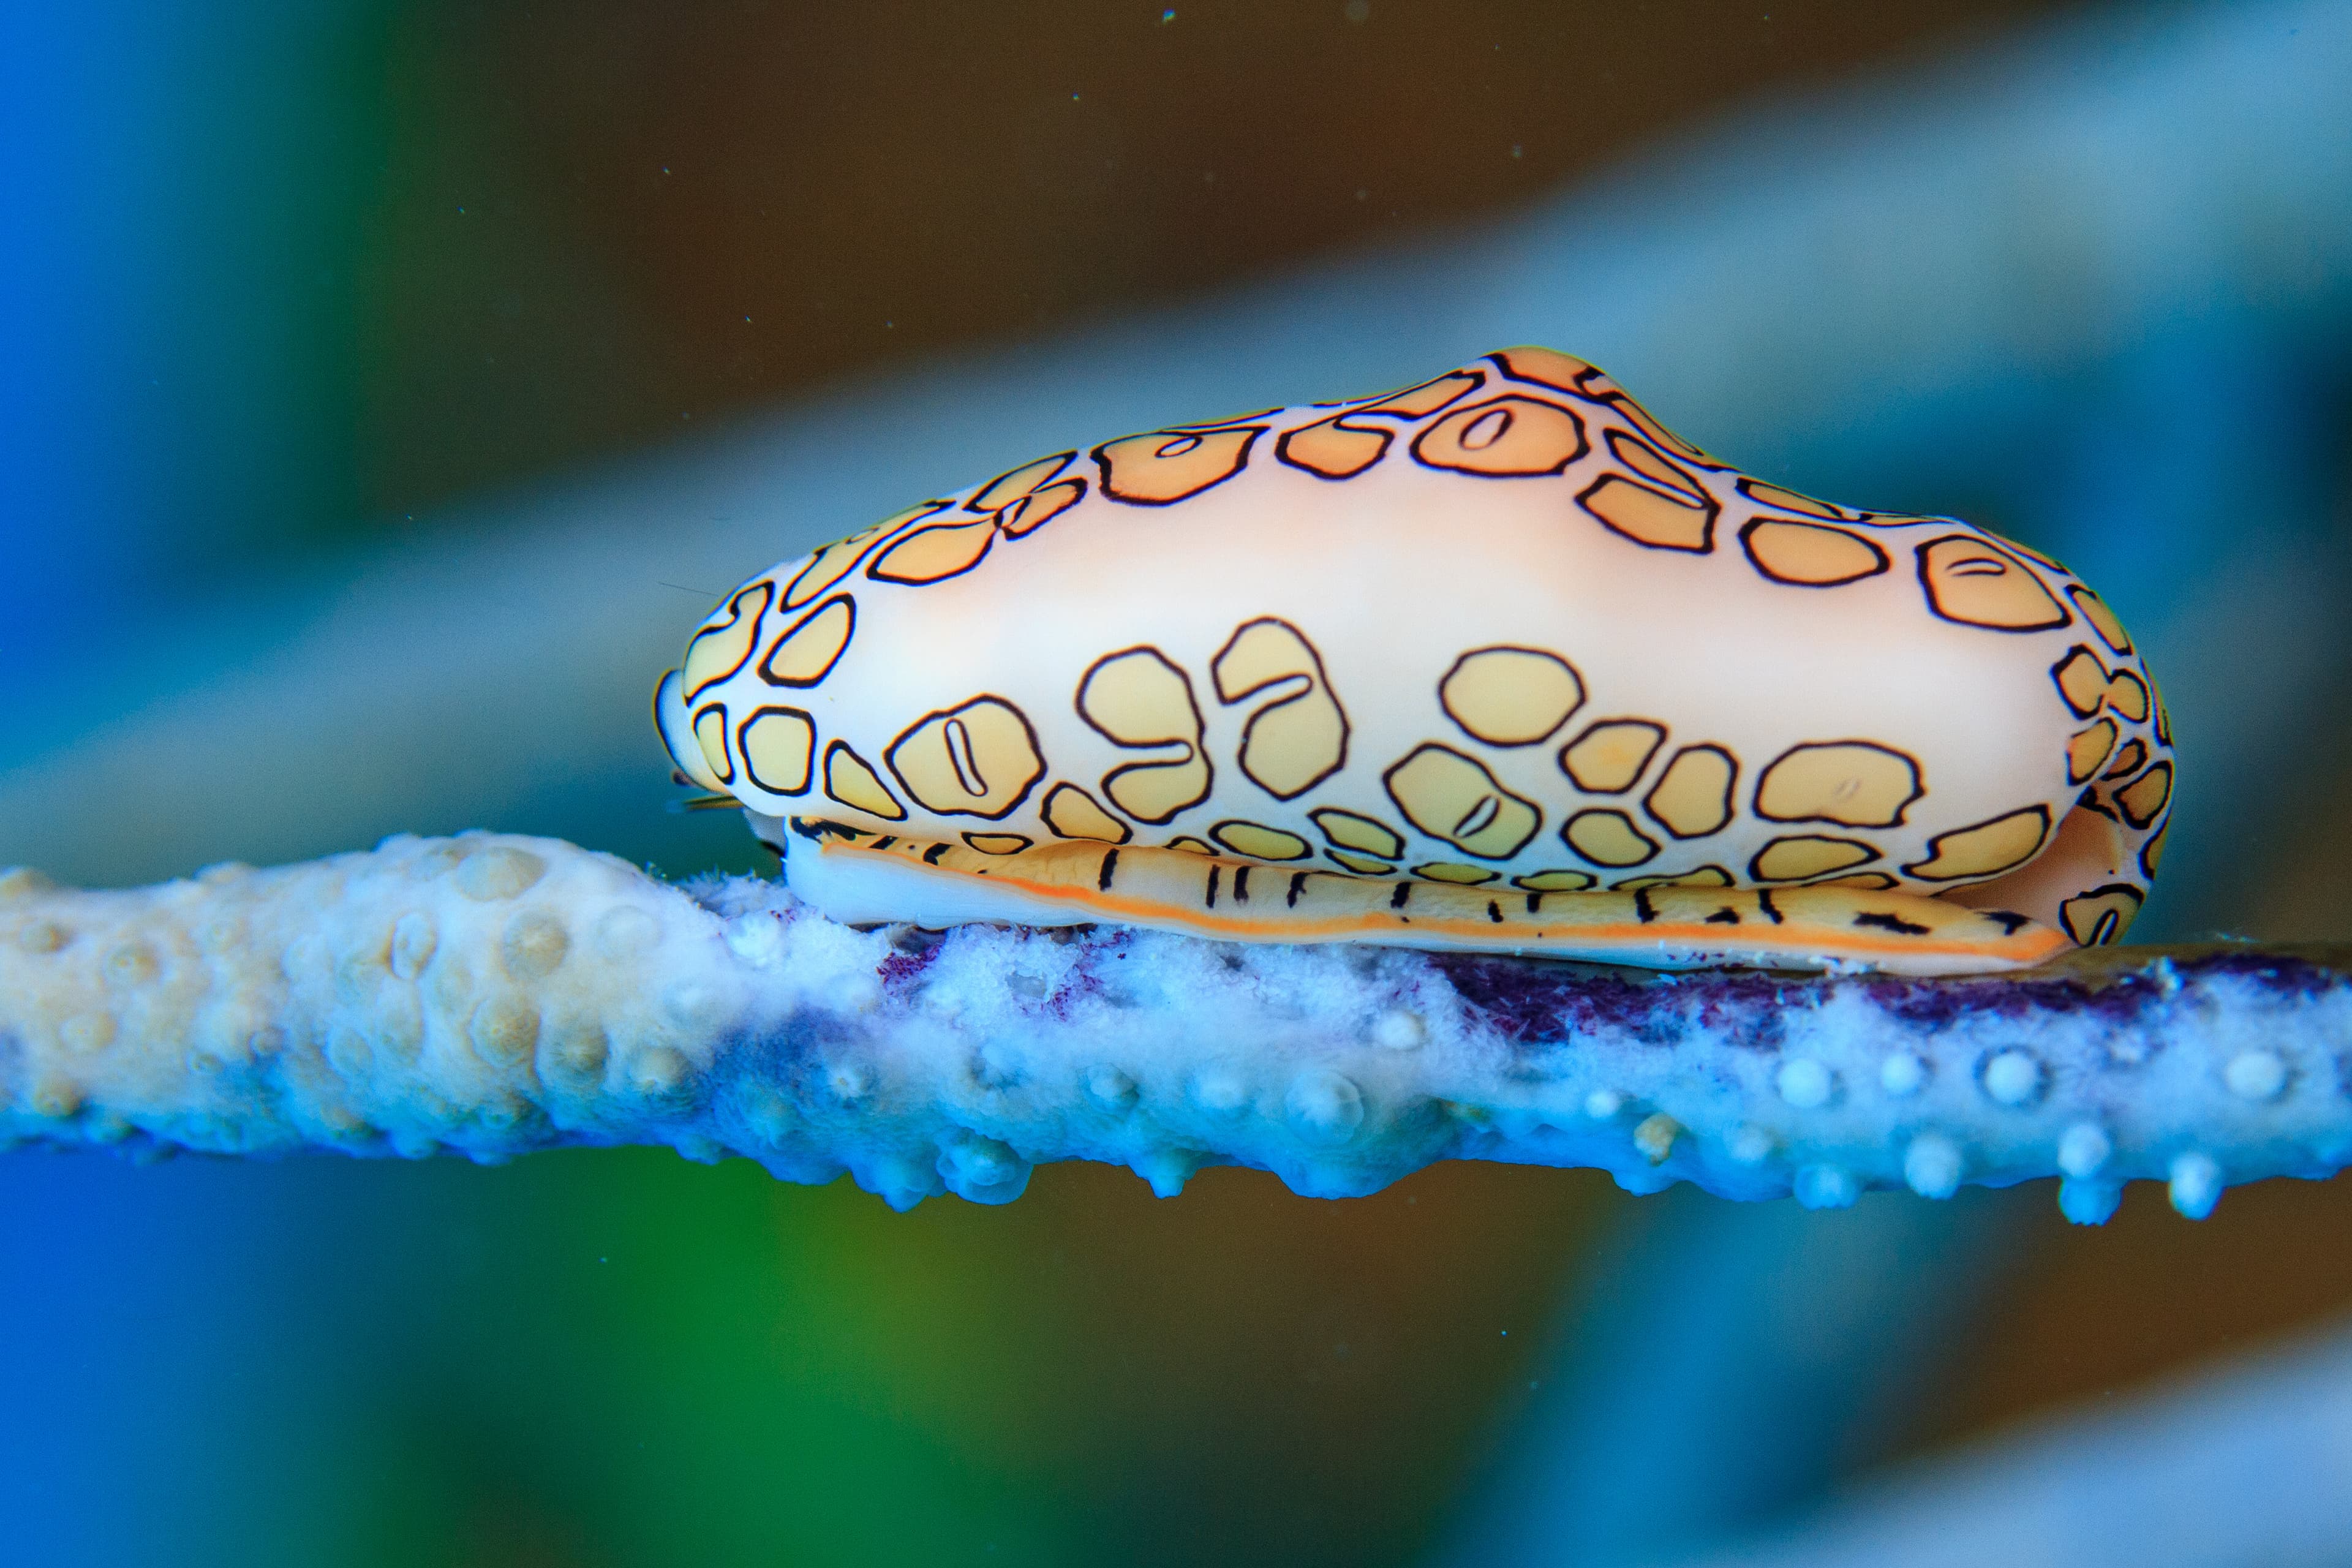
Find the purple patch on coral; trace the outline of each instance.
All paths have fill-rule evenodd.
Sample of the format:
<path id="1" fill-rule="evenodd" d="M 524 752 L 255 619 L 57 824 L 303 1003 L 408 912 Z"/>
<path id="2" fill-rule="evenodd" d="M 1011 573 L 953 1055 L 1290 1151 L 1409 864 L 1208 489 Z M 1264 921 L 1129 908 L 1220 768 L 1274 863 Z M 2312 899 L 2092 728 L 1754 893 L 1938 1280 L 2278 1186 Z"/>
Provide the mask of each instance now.
<path id="1" fill-rule="evenodd" d="M 1507 1038 L 1531 1046 L 1551 1045 L 1578 1033 L 1609 1028 L 1646 1043 L 1672 1046 L 1689 1026 L 1704 1027 L 1738 1047 L 1777 1049 L 1783 1015 L 1858 991 L 1878 1010 L 1921 1032 L 1940 1032 L 1965 1017 L 2019 1017 L 2051 1011 L 2092 1017 L 2119 1027 L 2137 1024 L 2187 983 L 2224 976 L 2263 982 L 2265 990 L 2290 996 L 2313 996 L 2341 983 L 2340 974 L 2290 952 L 2218 946 L 2192 952 L 2150 953 L 2141 968 L 2116 967 L 2096 974 L 2064 971 L 1967 979 L 1787 973 L 1732 969 L 1665 972 L 1500 955 L 1431 953 L 1430 960 L 1463 998 Z M 2112 955 L 2128 964 L 2127 948 Z"/>

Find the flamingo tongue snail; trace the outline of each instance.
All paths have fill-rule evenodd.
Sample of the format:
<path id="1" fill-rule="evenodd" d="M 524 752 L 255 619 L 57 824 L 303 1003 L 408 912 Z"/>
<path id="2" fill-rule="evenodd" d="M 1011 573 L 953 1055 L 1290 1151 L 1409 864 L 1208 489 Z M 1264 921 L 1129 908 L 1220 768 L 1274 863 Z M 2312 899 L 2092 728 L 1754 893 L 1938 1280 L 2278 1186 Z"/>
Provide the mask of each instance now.
<path id="1" fill-rule="evenodd" d="M 1732 965 L 1955 973 L 2017 968 L 2124 934 L 2157 871 L 2174 778 L 2168 716 L 2127 633 L 2097 595 L 2055 562 L 1964 522 L 1835 507 L 1743 475 L 1671 434 L 1598 368 L 1549 349 L 1511 348 L 1384 396 L 1180 426 L 1040 458 L 958 496 L 928 501 L 746 582 L 705 622 L 656 695 L 656 721 L 679 771 L 741 805 L 800 896 L 845 922 L 1129 923 L 1246 942 L 1349 942 L 1516 952 L 1660 967 Z"/>

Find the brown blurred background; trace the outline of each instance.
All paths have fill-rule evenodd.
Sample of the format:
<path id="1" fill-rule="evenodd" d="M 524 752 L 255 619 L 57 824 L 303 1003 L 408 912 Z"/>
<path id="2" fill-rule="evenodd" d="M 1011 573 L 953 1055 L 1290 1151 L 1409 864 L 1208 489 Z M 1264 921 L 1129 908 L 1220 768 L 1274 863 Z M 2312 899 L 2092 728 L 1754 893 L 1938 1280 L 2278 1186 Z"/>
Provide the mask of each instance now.
<path id="1" fill-rule="evenodd" d="M 409 514 L 461 493 L 771 403 L 830 380 L 982 342 L 1043 334 L 1122 307 L 1160 306 L 1339 248 L 1388 243 L 1518 205 L 1760 95 L 1811 91 L 2067 9 L 2044 0 L 1909 0 L 1899 5 L 1772 0 L 1563 5 L 1538 0 L 1316 0 L 1312 3 L 911 5 L 447 3 L 395 6 L 383 19 L 381 86 L 397 136 L 364 203 L 357 306 L 358 510 Z"/>

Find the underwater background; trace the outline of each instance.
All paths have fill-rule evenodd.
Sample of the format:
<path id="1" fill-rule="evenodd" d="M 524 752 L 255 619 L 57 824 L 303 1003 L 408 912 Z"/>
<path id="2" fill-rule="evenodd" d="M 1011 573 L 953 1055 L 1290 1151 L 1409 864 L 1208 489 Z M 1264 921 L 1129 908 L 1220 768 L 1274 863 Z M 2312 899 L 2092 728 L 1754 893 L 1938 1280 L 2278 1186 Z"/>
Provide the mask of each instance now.
<path id="1" fill-rule="evenodd" d="M 11 12 L 0 38 L 0 859 L 103 887 L 474 826 L 559 835 L 679 874 L 767 865 L 731 815 L 677 815 L 646 697 L 715 596 L 752 570 L 1044 448 L 1234 408 L 1370 393 L 1507 342 L 1542 341 L 1600 362 L 1672 425 L 1754 473 L 1842 501 L 1964 516 L 2060 555 L 2103 590 L 2147 647 L 2189 757 L 2169 862 L 2135 938 L 2352 939 L 2352 15 L 2335 5 L 1409 4 L 836 5 L 100 0 Z M 1007 1208 L 935 1200 L 903 1216 L 866 1194 L 640 1150 L 541 1154 L 507 1165 L 0 1154 L 0 1561 L 49 1563 L 1586 1563 L 1860 1561 L 1856 1519 L 1964 1561 L 2352 1562 L 2352 1436 L 2256 1398 L 2273 1383 L 2352 1408 L 2352 1202 L 2341 1182 L 2242 1188 L 2197 1226 L 2137 1188 L 2104 1228 L 2067 1226 L 2046 1183 L 1939 1204 L 1881 1194 L 1842 1214 L 1619 1193 L 1601 1173 L 1447 1164 L 1361 1201 L 1303 1200 L 1261 1173 L 1212 1169 L 1164 1203 L 1123 1170 L 1051 1166 Z M 2200 1525 L 2153 1552 L 2119 1504 L 2193 1495 Z M 2198 1433 L 2177 1474 L 2117 1438 Z"/>

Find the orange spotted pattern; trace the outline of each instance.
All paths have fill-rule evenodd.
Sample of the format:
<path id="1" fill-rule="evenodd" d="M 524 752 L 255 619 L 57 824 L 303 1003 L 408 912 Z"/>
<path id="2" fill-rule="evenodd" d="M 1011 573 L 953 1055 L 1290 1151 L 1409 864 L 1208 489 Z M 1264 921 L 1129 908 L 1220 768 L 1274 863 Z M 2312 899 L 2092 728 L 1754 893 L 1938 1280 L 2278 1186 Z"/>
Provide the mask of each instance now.
<path id="1" fill-rule="evenodd" d="M 1140 432 L 1017 465 L 967 493 L 925 502 L 747 582 L 710 615 L 656 696 L 656 719 L 682 777 L 758 813 L 896 844 L 955 844 L 1005 867 L 1068 844 L 1157 850 L 1381 882 L 1514 889 L 1528 902 L 1675 888 L 1958 895 L 1979 910 L 2012 873 L 2090 846 L 2044 922 L 2081 943 L 2118 939 L 2154 877 L 2175 788 L 2168 721 L 2128 632 L 2103 599 L 2050 558 L 1955 521 L 1845 508 L 1735 471 L 1665 427 L 1595 366 L 1548 349 L 1506 350 L 1391 395 Z M 2042 773 L 2005 801 L 1945 806 L 1937 764 L 1887 737 L 1809 723 L 1796 697 L 1777 745 L 1738 744 L 1689 721 L 1665 693 L 1601 679 L 1572 625 L 1548 640 L 1423 645 L 1406 605 L 1371 605 L 1340 621 L 1286 609 L 1286 573 L 1345 574 L 1346 561 L 1280 549 L 1285 509 L 1345 507 L 1403 475 L 1448 487 L 1450 519 L 1429 540 L 1432 583 L 1444 569 L 1444 529 L 1471 526 L 1483 495 L 1543 493 L 1564 541 L 1654 578 L 1661 605 L 1688 616 L 1711 591 L 1779 596 L 1793 628 L 1858 602 L 1897 603 L 1920 637 L 1961 637 L 2031 692 L 2054 735 Z M 1131 539 L 1134 551 L 1180 550 L 1192 508 L 1248 504 L 1264 493 L 1267 548 L 1229 569 L 1262 587 L 1264 612 L 1202 625 L 1192 640 L 1107 637 L 1067 668 L 1016 659 L 959 687 L 956 647 L 917 664 L 938 678 L 892 712 L 892 685 L 842 696 L 864 658 L 910 658 L 900 596 L 991 595 L 996 637 L 1067 620 L 1074 606 L 1024 597 L 1025 563 L 1076 537 Z M 1420 684 L 1363 679 L 1356 652 L 1365 640 L 1420 662 Z M 1360 716 L 1402 712 L 1421 728 L 1368 742 Z"/>

